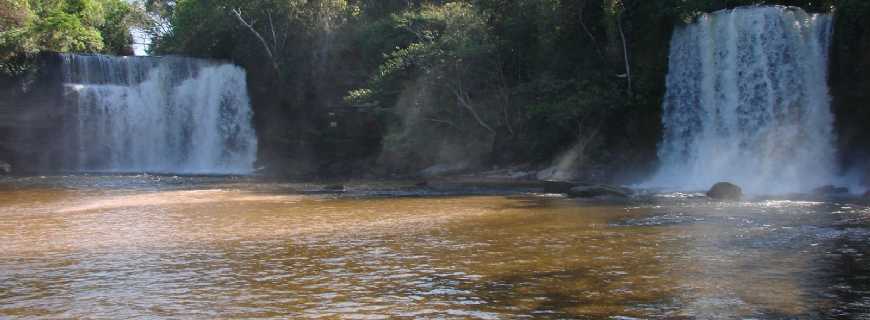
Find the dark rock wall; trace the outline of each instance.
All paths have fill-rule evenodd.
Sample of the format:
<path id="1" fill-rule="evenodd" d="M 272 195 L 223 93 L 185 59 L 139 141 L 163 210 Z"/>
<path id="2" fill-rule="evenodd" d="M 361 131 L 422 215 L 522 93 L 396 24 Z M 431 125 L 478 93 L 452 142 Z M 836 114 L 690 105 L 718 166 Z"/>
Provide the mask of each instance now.
<path id="1" fill-rule="evenodd" d="M 836 118 L 836 127 L 842 167 L 849 174 L 863 176 L 865 184 L 870 183 L 870 23 L 866 20 L 869 13 L 847 7 L 852 10 L 839 10 L 836 15 L 835 37 L 831 55 L 830 80 L 834 111 Z M 870 11 L 869 6 L 865 5 L 863 10 Z"/>
<path id="2" fill-rule="evenodd" d="M 74 147 L 75 128 L 70 125 L 76 124 L 69 119 L 74 114 L 65 109 L 63 101 L 62 60 L 58 54 L 45 53 L 34 58 L 35 68 L 21 75 L 14 77 L 0 77 L 0 160 L 10 163 L 15 173 L 66 171 L 75 166 L 69 156 L 69 149 Z"/>

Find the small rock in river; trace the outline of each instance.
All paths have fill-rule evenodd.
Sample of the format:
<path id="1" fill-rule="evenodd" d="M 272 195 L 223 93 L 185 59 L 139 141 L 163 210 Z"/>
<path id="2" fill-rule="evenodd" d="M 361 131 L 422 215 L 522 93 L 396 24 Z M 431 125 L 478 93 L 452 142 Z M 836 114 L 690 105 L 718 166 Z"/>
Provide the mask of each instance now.
<path id="1" fill-rule="evenodd" d="M 742 197 L 742 189 L 738 186 L 734 184 L 727 182 L 719 182 L 712 187 L 707 193 L 708 197 L 719 200 L 740 200 Z"/>

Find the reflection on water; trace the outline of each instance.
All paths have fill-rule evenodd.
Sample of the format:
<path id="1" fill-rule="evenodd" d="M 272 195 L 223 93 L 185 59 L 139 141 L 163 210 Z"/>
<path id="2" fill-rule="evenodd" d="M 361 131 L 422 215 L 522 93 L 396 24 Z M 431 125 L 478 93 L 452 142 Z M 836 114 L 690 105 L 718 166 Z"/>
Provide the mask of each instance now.
<path id="1" fill-rule="evenodd" d="M 725 204 L 684 197 L 657 197 L 620 205 L 576 201 L 533 194 L 485 190 L 412 190 L 399 183 L 357 183 L 342 195 L 317 193 L 321 185 L 267 183 L 232 178 L 118 177 L 17 178 L 0 182 L 0 318 L 337 318 L 360 319 L 403 318 L 596 318 L 619 317 L 660 318 L 870 318 L 870 209 L 864 204 L 777 201 Z"/>

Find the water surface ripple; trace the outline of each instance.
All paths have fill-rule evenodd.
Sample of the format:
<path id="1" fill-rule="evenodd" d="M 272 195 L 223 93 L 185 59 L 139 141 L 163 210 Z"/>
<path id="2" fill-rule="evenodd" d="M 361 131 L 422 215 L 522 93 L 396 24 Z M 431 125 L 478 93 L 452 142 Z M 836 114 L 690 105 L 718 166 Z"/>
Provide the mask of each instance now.
<path id="1" fill-rule="evenodd" d="M 4 178 L 0 184 L 0 318 L 64 319 L 171 318 L 181 319 L 290 318 L 396 319 L 407 318 L 507 319 L 516 318 L 722 318 L 830 318 L 865 319 L 870 316 L 870 210 L 866 203 L 766 201 L 726 204 L 699 199 L 658 197 L 617 204 L 579 201 L 530 193 L 413 189 L 400 182 L 351 182 L 344 194 L 317 193 L 323 186 L 312 184 L 270 183 L 247 179 L 211 177 L 77 176 L 59 177 Z"/>

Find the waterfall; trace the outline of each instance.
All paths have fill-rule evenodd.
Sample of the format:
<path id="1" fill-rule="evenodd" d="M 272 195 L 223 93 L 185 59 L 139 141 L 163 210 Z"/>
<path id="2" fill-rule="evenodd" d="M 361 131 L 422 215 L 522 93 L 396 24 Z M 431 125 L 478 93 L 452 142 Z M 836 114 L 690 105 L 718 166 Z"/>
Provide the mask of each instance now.
<path id="1" fill-rule="evenodd" d="M 145 172 L 195 174 L 250 174 L 256 157 L 257 140 L 252 124 L 252 114 L 247 89 L 245 71 L 239 67 L 207 60 L 177 57 L 116 57 L 101 55 L 80 55 L 68 54 L 63 56 L 63 72 L 67 107 L 73 108 L 77 119 L 77 147 L 72 152 L 80 171 L 113 172 Z"/>
<path id="2" fill-rule="evenodd" d="M 669 69 L 663 115 L 664 137 L 658 149 L 661 167 L 648 186 L 698 190 L 707 188 L 717 181 L 732 181 L 752 193 L 778 193 L 804 191 L 832 182 L 835 172 L 835 156 L 833 120 L 827 83 L 828 52 L 832 35 L 832 17 L 825 14 L 809 14 L 798 8 L 778 6 L 757 6 L 740 8 L 703 15 L 695 23 L 677 28 L 672 38 Z"/>

